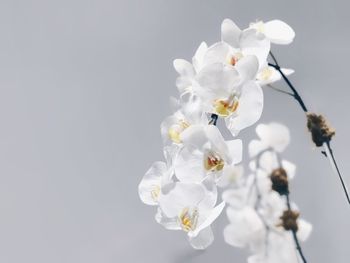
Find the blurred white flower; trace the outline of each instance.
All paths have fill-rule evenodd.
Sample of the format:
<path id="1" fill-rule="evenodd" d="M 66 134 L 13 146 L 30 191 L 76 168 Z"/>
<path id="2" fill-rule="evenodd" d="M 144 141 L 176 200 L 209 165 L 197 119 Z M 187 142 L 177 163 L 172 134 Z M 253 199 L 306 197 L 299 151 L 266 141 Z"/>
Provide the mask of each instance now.
<path id="1" fill-rule="evenodd" d="M 228 165 L 226 170 L 225 168 L 222 175 L 218 180 L 217 182 L 217 186 L 222 187 L 226 187 L 236 185 L 238 184 L 242 177 L 244 172 L 244 169 L 242 165 Z"/>
<path id="2" fill-rule="evenodd" d="M 213 125 L 193 125 L 181 133 L 181 140 L 183 143 L 183 148 L 180 150 L 174 163 L 176 177 L 183 182 L 200 182 L 208 176 L 213 177 L 213 179 L 218 180 L 223 174 L 231 172 L 231 166 L 240 162 L 242 158 L 242 144 L 241 140 L 237 140 L 225 141 L 217 127 Z"/>
<path id="3" fill-rule="evenodd" d="M 269 180 L 268 176 L 269 177 L 273 171 L 279 168 L 283 168 L 286 172 L 289 180 L 293 179 L 295 175 L 296 171 L 296 165 L 291 162 L 287 160 L 282 159 L 281 160 L 277 152 L 272 151 L 265 151 L 259 156 L 259 160 L 252 160 L 249 164 L 251 170 L 254 171 L 258 168 L 260 172 L 265 174 L 268 180 Z"/>
<path id="4" fill-rule="evenodd" d="M 247 206 L 240 210 L 236 210 L 230 207 L 227 208 L 227 214 L 230 224 L 224 228 L 224 238 L 227 243 L 233 246 L 241 248 L 248 247 L 252 249 L 256 247 L 260 247 L 265 240 L 266 230 L 263 221 L 257 213 L 252 207 Z"/>
<path id="5" fill-rule="evenodd" d="M 248 263 L 298 263 L 299 261 L 297 253 L 295 249 L 295 245 L 291 233 L 287 232 L 282 233 L 274 232 L 269 232 L 267 236 L 266 247 L 259 252 L 254 254 L 248 258 Z"/>
<path id="6" fill-rule="evenodd" d="M 254 28 L 255 29 L 259 32 L 265 35 L 267 39 L 268 39 L 272 42 L 271 43 L 284 45 L 289 44 L 294 40 L 295 34 L 294 30 L 287 24 L 284 22 L 280 20 L 273 20 L 266 22 L 260 21 L 253 23 L 250 24 L 250 28 Z"/>
<path id="7" fill-rule="evenodd" d="M 249 156 L 253 157 L 262 152 L 269 149 L 278 152 L 283 152 L 288 145 L 290 141 L 290 135 L 289 131 L 287 127 L 281 124 L 277 123 L 271 123 L 269 124 L 259 124 L 256 128 L 256 132 L 260 139 L 261 140 L 252 140 L 249 145 Z"/>
<path id="8" fill-rule="evenodd" d="M 295 248 L 295 243 L 291 231 L 287 231 L 275 229 L 272 229 L 267 233 L 265 242 L 263 246 L 259 249 L 253 252 L 254 254 L 248 258 L 248 263 L 279 263 L 283 262 L 292 263 L 297 263 L 301 262 L 300 258 Z M 302 220 L 298 220 L 298 225 L 299 229 L 297 233 L 297 236 L 300 241 L 305 241 L 311 232 L 312 228 L 311 224 L 308 223 Z"/>
<path id="9" fill-rule="evenodd" d="M 200 184 L 176 182 L 172 184 L 168 184 L 159 199 L 159 204 L 161 211 L 163 214 L 160 223 L 165 222 L 165 227 L 174 230 L 182 230 L 187 233 L 188 238 L 192 246 L 196 249 L 204 249 L 210 245 L 214 239 L 212 231 L 210 226 L 221 213 L 226 203 L 223 202 L 216 206 L 216 191 L 212 192 L 205 187 L 204 185 Z M 164 219 L 165 216 L 168 220 Z"/>
<path id="10" fill-rule="evenodd" d="M 249 206 L 253 207 L 255 203 L 256 195 L 256 193 L 252 191 L 252 186 L 254 178 L 250 176 L 246 179 L 246 184 L 241 185 L 240 187 L 227 189 L 222 194 L 222 199 L 231 207 L 238 210 L 242 209 L 247 206 Z"/>
<path id="11" fill-rule="evenodd" d="M 231 189 L 224 192 L 223 198 L 228 205 L 227 214 L 229 220 L 229 224 L 224 230 L 224 238 L 227 243 L 235 247 L 243 248 L 247 247 L 250 251 L 256 255 L 250 257 L 249 262 L 285 262 L 283 261 L 273 261 L 284 257 L 279 250 L 275 250 L 277 235 L 279 242 L 283 242 L 285 246 L 278 247 L 286 253 L 289 251 L 289 247 L 294 249 L 290 250 L 295 256 L 296 254 L 294 241 L 292 237 L 292 232 L 284 229 L 281 220 L 282 215 L 287 208 L 285 200 L 277 192 L 271 191 L 263 193 L 260 197 L 254 195 L 255 201 L 251 202 L 248 195 L 252 195 L 251 191 L 242 191 L 242 188 L 237 189 Z M 297 230 L 296 235 L 300 241 L 305 241 L 310 235 L 312 228 L 311 224 L 302 219 L 297 219 Z M 292 204 L 293 210 L 296 205 Z"/>

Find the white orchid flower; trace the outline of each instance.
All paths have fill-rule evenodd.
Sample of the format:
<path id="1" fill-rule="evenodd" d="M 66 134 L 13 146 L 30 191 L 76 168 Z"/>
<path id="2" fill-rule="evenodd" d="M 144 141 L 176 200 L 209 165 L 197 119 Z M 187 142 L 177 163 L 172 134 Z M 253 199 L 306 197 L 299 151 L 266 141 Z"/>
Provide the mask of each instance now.
<path id="1" fill-rule="evenodd" d="M 259 209 L 259 215 L 263 218 L 265 223 L 270 231 L 282 235 L 292 235 L 291 231 L 284 229 L 283 225 L 281 222 L 282 218 L 280 217 L 289 209 L 286 202 L 285 198 L 273 190 L 262 196 L 261 201 L 261 205 Z M 299 218 L 299 215 L 297 215 L 296 223 L 298 227 L 296 234 L 299 241 L 303 242 L 307 240 L 311 233 L 312 229 L 312 225 L 308 222 L 303 219 Z M 295 203 L 290 203 L 291 211 L 298 213 L 298 208 Z"/>
<path id="2" fill-rule="evenodd" d="M 196 124 L 203 124 L 203 125 L 208 123 L 208 119 L 206 115 L 202 109 L 202 103 L 198 96 L 191 95 L 187 98 L 184 98 L 176 102 L 179 109 L 172 115 L 166 118 L 161 124 L 161 134 L 165 145 L 176 144 L 182 144 L 180 137 L 181 133 L 190 126 Z"/>
<path id="3" fill-rule="evenodd" d="M 277 192 L 270 191 L 260 196 L 260 204 L 258 208 L 255 208 L 255 203 L 246 202 L 245 205 L 237 205 L 238 200 L 249 199 L 240 197 L 237 190 L 231 189 L 223 193 L 223 199 L 230 205 L 227 209 L 227 215 L 230 223 L 224 230 L 224 238 L 227 243 L 233 246 L 242 248 L 247 247 L 254 253 L 261 255 L 252 258 L 259 259 L 266 259 L 265 255 L 270 253 L 271 246 L 270 242 L 274 242 L 274 239 L 270 240 L 274 235 L 277 235 L 283 237 L 285 242 L 292 242 L 291 245 L 294 245 L 291 232 L 284 229 L 280 224 L 281 216 L 287 208 L 285 201 Z M 300 241 L 305 241 L 311 233 L 312 227 L 309 223 L 302 219 L 297 220 L 298 227 L 297 236 Z M 296 207 L 293 203 L 292 205 L 293 209 Z M 260 261 L 263 262 L 271 262 L 269 261 Z"/>
<path id="4" fill-rule="evenodd" d="M 283 152 L 288 145 L 290 141 L 290 135 L 289 131 L 287 127 L 281 124 L 277 123 L 271 123 L 269 124 L 259 124 L 256 128 L 256 132 L 260 139 L 261 140 L 252 140 L 249 145 L 249 154 L 252 158 L 265 150 L 270 149 L 279 153 Z"/>
<path id="5" fill-rule="evenodd" d="M 208 118 L 206 114 L 202 111 L 202 103 L 200 99 L 196 96 L 192 94 L 187 95 L 189 96 L 184 96 L 179 100 L 173 102 L 176 106 L 178 108 L 174 114 L 166 118 L 161 124 L 161 133 L 165 147 L 164 148 L 164 153 L 169 167 L 172 166 L 177 157 L 177 155 L 182 146 L 181 133 L 186 129 L 192 125 L 208 125 Z"/>
<path id="6" fill-rule="evenodd" d="M 242 30 L 230 19 L 226 19 L 222 22 L 221 29 L 221 42 L 218 42 L 209 47 L 203 58 L 203 64 L 208 65 L 216 63 L 222 63 L 227 65 L 234 66 L 242 59 L 247 56 L 252 55 L 256 56 L 258 60 L 258 68 L 261 68 L 266 62 L 270 49 L 270 41 L 266 39 L 264 35 L 257 31 L 256 29 L 250 28 Z"/>
<path id="7" fill-rule="evenodd" d="M 226 126 L 234 136 L 238 135 L 239 131 L 254 124 L 260 118 L 263 108 L 263 93 L 261 88 L 255 81 L 250 79 L 254 79 L 258 68 L 257 59 L 253 56 L 247 56 L 239 61 L 235 67 L 224 65 L 220 63 L 212 64 L 205 67 L 197 74 L 194 89 L 195 93 L 200 97 L 203 103 L 205 111 L 216 114 L 221 117 L 225 118 Z"/>
<path id="8" fill-rule="evenodd" d="M 214 237 L 210 226 L 221 213 L 225 205 L 224 201 L 215 207 L 217 197 L 202 184 L 176 182 L 172 184 L 168 184 L 159 199 L 159 206 L 163 214 L 162 219 L 165 220 L 167 229 L 180 230 L 186 232 L 191 245 L 196 249 L 204 249 L 210 245 L 213 241 Z M 163 217 L 169 218 L 166 221 Z"/>
<path id="9" fill-rule="evenodd" d="M 259 211 L 260 215 L 264 218 L 265 223 L 268 225 L 270 230 L 280 233 L 286 233 L 291 234 L 291 231 L 287 231 L 282 227 L 281 222 L 281 216 L 288 208 L 286 204 L 286 200 L 280 195 L 276 191 L 272 191 L 265 195 L 264 195 L 261 201 L 261 208 Z M 306 241 L 310 235 L 312 231 L 312 225 L 308 222 L 301 218 L 297 218 L 296 222 L 298 226 L 298 229 L 296 233 L 298 239 L 302 242 Z M 295 202 L 290 204 L 292 211 L 296 212 L 299 210 Z"/>
<path id="10" fill-rule="evenodd" d="M 260 192 L 262 193 L 261 202 L 259 210 L 259 213 L 262 218 L 264 218 L 264 222 L 268 225 L 270 229 L 275 229 L 278 224 L 280 220 L 280 218 L 283 213 L 283 211 L 287 209 L 286 203 L 283 197 L 276 192 L 275 191 L 271 191 L 271 186 L 269 190 L 270 191 L 263 193 L 265 192 Z"/>
<path id="11" fill-rule="evenodd" d="M 148 205 L 152 205 L 154 206 L 158 205 L 158 199 L 161 193 L 162 186 L 166 184 L 171 182 L 173 171 L 170 167 L 170 170 L 164 162 L 159 161 L 152 164 L 152 165 L 143 177 L 138 187 L 139 196 L 142 202 Z"/>
<path id="12" fill-rule="evenodd" d="M 255 29 L 259 32 L 265 35 L 267 39 L 268 39 L 272 42 L 270 43 L 286 45 L 291 43 L 294 40 L 295 34 L 294 30 L 287 24 L 284 22 L 280 20 L 273 20 L 266 22 L 260 21 L 253 23 L 250 24 L 250 28 L 254 28 Z"/>
<path id="13" fill-rule="evenodd" d="M 297 263 L 301 262 L 298 254 L 295 249 L 295 243 L 293 239 L 291 231 L 269 231 L 264 246 L 261 247 L 260 252 L 254 252 L 257 253 L 248 258 L 248 263 L 286 263 Z M 297 233 L 297 236 L 300 241 L 304 241 L 307 240 L 303 237 L 307 237 L 310 233 L 312 228 L 309 223 L 303 224 L 300 219 L 298 223 L 299 229 Z M 305 232 L 304 236 L 300 235 Z"/>
<path id="14" fill-rule="evenodd" d="M 260 192 L 259 200 L 256 191 L 252 187 L 255 182 L 254 180 L 248 180 L 247 186 L 245 187 L 246 191 L 242 191 L 242 188 L 226 190 L 223 194 L 223 200 L 230 205 L 227 209 L 227 214 L 230 224 L 224 229 L 224 237 L 226 242 L 231 245 L 237 247 L 249 247 L 251 251 L 256 252 L 264 248 L 267 232 L 275 228 L 286 205 L 282 198 L 275 192 L 264 192 L 266 193 Z M 259 206 L 257 209 L 257 201 L 259 201 Z"/>
<path id="15" fill-rule="evenodd" d="M 278 81 L 282 78 L 281 74 L 273 67 L 266 64 L 258 73 L 256 79 L 258 84 L 262 86 L 268 85 L 274 83 Z M 294 73 L 294 69 L 282 68 L 281 69 L 285 76 L 288 76 Z"/>
<path id="16" fill-rule="evenodd" d="M 176 81 L 176 85 L 179 91 L 181 96 L 187 93 L 192 93 L 192 87 L 195 75 L 200 71 L 203 65 L 203 59 L 208 47 L 206 43 L 202 42 L 198 48 L 193 58 L 192 59 L 192 63 L 184 59 L 176 59 L 173 61 L 173 65 L 179 76 Z"/>
<path id="17" fill-rule="evenodd" d="M 291 233 L 286 232 L 282 233 L 270 232 L 268 235 L 266 240 L 267 246 L 259 252 L 249 257 L 247 262 L 250 263 L 298 263 L 300 262 L 297 254 L 295 249 L 295 245 Z"/>
<path id="18" fill-rule="evenodd" d="M 231 166 L 240 162 L 242 158 L 242 140 L 237 140 L 225 141 L 217 127 L 213 125 L 193 125 L 185 130 L 181 135 L 181 139 L 183 143 L 183 147 L 179 152 L 174 164 L 176 177 L 183 182 L 200 182 L 208 176 L 212 177 L 217 181 L 222 175 L 231 171 Z"/>

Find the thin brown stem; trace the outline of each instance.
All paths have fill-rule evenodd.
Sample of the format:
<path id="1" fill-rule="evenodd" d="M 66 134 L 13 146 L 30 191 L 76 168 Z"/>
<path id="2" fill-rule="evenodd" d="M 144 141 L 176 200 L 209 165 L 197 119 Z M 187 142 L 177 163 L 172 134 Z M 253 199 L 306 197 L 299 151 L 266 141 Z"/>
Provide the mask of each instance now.
<path id="1" fill-rule="evenodd" d="M 326 155 L 330 161 L 331 165 L 335 172 L 338 176 L 340 180 L 342 187 L 348 202 L 350 205 L 350 198 L 349 193 L 346 186 L 343 178 L 341 174 L 335 158 L 334 155 L 332 148 L 330 147 L 330 143 L 329 141 L 325 143 L 324 142 L 324 147 Z"/>
<path id="2" fill-rule="evenodd" d="M 283 72 L 281 69 L 279 64 L 276 58 L 270 50 L 270 55 L 272 58 L 274 62 L 274 64 L 270 63 L 268 65 L 273 67 L 279 72 L 286 83 L 292 91 L 294 95 L 295 100 L 296 99 L 303 110 L 304 112 L 308 112 L 308 110 L 304 102 L 298 92 L 295 88 L 291 82 Z"/>
<path id="3" fill-rule="evenodd" d="M 294 94 L 283 90 L 276 87 L 270 84 L 267 84 L 266 86 L 278 92 L 294 97 Z"/>

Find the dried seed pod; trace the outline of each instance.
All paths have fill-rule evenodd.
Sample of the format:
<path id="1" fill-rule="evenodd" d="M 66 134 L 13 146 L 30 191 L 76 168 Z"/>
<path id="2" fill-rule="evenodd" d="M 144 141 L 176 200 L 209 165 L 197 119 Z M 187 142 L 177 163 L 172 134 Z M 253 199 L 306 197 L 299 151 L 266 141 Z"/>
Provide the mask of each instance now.
<path id="1" fill-rule="evenodd" d="M 329 125 L 326 119 L 322 115 L 318 115 L 314 113 L 308 113 L 307 116 L 307 126 L 312 135 L 312 139 L 313 141 L 316 145 L 318 147 L 322 146 L 324 142 L 329 142 L 335 134 L 335 130 L 329 126 Z"/>
<path id="2" fill-rule="evenodd" d="M 277 192 L 281 195 L 285 195 L 289 193 L 289 187 L 287 173 L 282 167 L 280 168 L 278 168 L 272 171 L 270 177 L 272 184 L 272 189 Z"/>
<path id="3" fill-rule="evenodd" d="M 297 220 L 300 215 L 300 213 L 296 211 L 289 210 L 285 210 L 287 211 L 284 211 L 282 216 L 280 218 L 282 222 L 281 222 L 280 226 L 281 226 L 286 230 L 288 231 L 289 230 L 296 232 L 298 231 L 298 227 Z"/>

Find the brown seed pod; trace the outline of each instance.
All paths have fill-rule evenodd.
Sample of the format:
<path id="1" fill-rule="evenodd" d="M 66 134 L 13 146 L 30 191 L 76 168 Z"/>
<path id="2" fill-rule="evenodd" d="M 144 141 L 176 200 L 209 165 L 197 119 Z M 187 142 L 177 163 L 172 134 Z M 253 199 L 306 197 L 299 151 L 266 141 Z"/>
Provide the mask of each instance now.
<path id="1" fill-rule="evenodd" d="M 316 145 L 318 147 L 322 146 L 324 142 L 329 142 L 335 134 L 335 130 L 329 126 L 328 122 L 327 121 L 324 116 L 315 114 L 316 113 L 307 113 L 307 126 L 312 135 L 312 139 L 313 141 Z"/>
<path id="2" fill-rule="evenodd" d="M 289 230 L 296 232 L 298 231 L 298 227 L 297 220 L 300 215 L 300 213 L 296 211 L 289 210 L 285 210 L 287 211 L 284 211 L 282 216 L 280 218 L 282 222 L 281 222 L 280 226 L 281 226 L 286 230 L 288 231 Z"/>
<path id="3" fill-rule="evenodd" d="M 270 177 L 272 184 L 272 189 L 277 192 L 281 195 L 285 195 L 289 193 L 289 186 L 287 174 L 284 168 L 278 168 L 274 170 L 273 170 L 270 176 Z"/>

